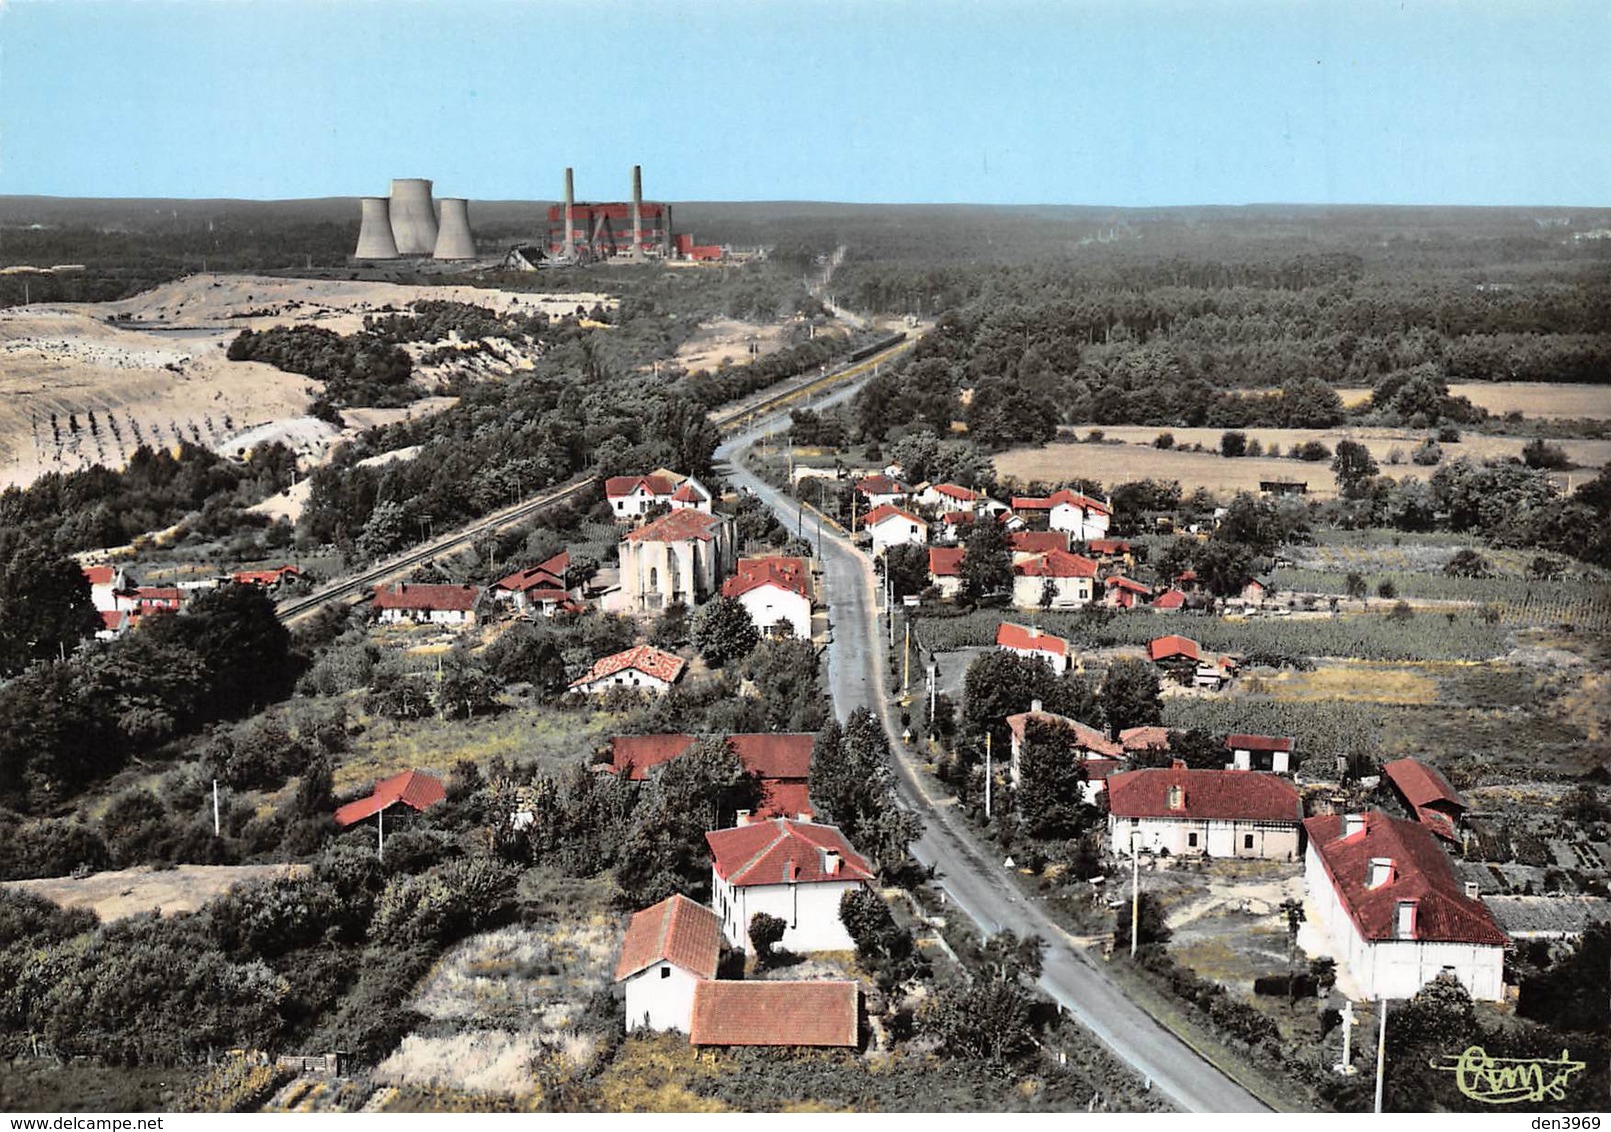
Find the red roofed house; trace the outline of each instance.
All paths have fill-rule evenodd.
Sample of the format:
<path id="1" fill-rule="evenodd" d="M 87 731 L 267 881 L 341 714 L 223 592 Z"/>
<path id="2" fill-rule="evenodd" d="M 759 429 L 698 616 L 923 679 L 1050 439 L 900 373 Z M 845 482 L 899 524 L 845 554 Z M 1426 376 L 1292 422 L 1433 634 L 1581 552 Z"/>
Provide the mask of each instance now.
<path id="1" fill-rule="evenodd" d="M 928 524 L 921 518 L 892 505 L 885 504 L 875 508 L 864 517 L 861 525 L 871 536 L 874 556 L 880 555 L 890 546 L 907 544 L 924 545 L 928 540 Z"/>
<path id="2" fill-rule="evenodd" d="M 1109 827 L 1113 853 L 1123 857 L 1131 852 L 1132 836 L 1139 836 L 1139 848 L 1156 852 L 1167 850 L 1171 855 L 1198 854 L 1213 857 L 1250 857 L 1290 861 L 1297 858 L 1302 808 L 1298 793 L 1288 780 L 1252 771 L 1190 770 L 1178 762 L 1171 768 L 1137 770 L 1114 775 L 1108 779 Z"/>
<path id="3" fill-rule="evenodd" d="M 1069 642 L 1065 639 L 1042 631 L 1035 627 L 1026 627 L 1014 623 L 1002 622 L 998 627 L 996 638 L 996 647 L 1027 659 L 1039 659 L 1050 665 L 1059 676 L 1067 671 L 1072 651 Z"/>
<path id="4" fill-rule="evenodd" d="M 605 495 L 616 520 L 631 520 L 640 517 L 657 504 L 669 504 L 679 485 L 676 476 L 661 473 L 638 476 L 617 476 L 606 478 Z"/>
<path id="5" fill-rule="evenodd" d="M 1467 808 L 1465 801 L 1436 769 L 1414 758 L 1403 758 L 1383 764 L 1383 773 L 1418 820 L 1439 836 L 1452 842 L 1458 842 L 1457 829 Z"/>
<path id="6" fill-rule="evenodd" d="M 867 500 L 867 506 L 872 509 L 899 504 L 907 500 L 913 490 L 910 486 L 887 474 L 872 474 L 856 482 L 854 490 Z"/>
<path id="7" fill-rule="evenodd" d="M 670 505 L 673 510 L 684 509 L 693 509 L 708 514 L 713 512 L 711 492 L 690 475 L 682 481 L 670 498 Z"/>
<path id="8" fill-rule="evenodd" d="M 1120 730 L 1119 741 L 1126 753 L 1156 750 L 1168 751 L 1170 745 L 1169 729 L 1161 726 L 1140 726 Z"/>
<path id="9" fill-rule="evenodd" d="M 417 770 L 410 770 L 376 782 L 371 795 L 338 807 L 333 818 L 340 827 L 348 827 L 373 816 L 377 816 L 377 836 L 379 849 L 383 853 L 384 835 L 384 811 L 399 802 L 420 812 L 446 800 L 445 788 L 439 779 Z"/>
<path id="10" fill-rule="evenodd" d="M 916 495 L 916 501 L 922 505 L 946 511 L 961 511 L 971 514 L 974 508 L 983 497 L 980 493 L 958 485 L 947 483 L 925 485 Z"/>
<path id="11" fill-rule="evenodd" d="M 873 881 L 872 867 L 852 849 L 836 827 L 779 818 L 706 833 L 713 860 L 712 903 L 721 919 L 724 935 L 733 947 L 747 952 L 751 945 L 748 932 L 752 916 L 764 912 L 782 919 L 787 927 L 780 946 L 797 953 L 853 949 L 854 943 L 838 917 L 842 894 Z"/>
<path id="12" fill-rule="evenodd" d="M 1151 608 L 1156 611 L 1165 612 L 1177 612 L 1184 608 L 1186 601 L 1186 594 L 1179 589 L 1171 588 L 1159 594 L 1151 603 Z"/>
<path id="13" fill-rule="evenodd" d="M 619 546 L 621 583 L 629 609 L 653 612 L 679 601 L 690 608 L 714 594 L 723 579 L 731 572 L 736 552 L 734 523 L 730 518 L 687 508 L 673 511 L 629 532 Z"/>
<path id="14" fill-rule="evenodd" d="M 1503 999 L 1503 954 L 1508 939 L 1480 899 L 1463 888 L 1438 844 L 1423 826 L 1375 812 L 1359 814 L 1318 816 L 1306 820 L 1305 878 L 1313 922 L 1320 927 L 1366 998 L 1408 998 L 1445 970 L 1454 974 L 1476 1000 L 1499 1001 Z"/>
<path id="15" fill-rule="evenodd" d="M 977 518 L 972 511 L 946 511 L 941 514 L 939 532 L 936 536 L 936 540 L 953 545 L 963 542 L 973 527 Z"/>
<path id="16" fill-rule="evenodd" d="M 757 818 L 787 817 L 808 820 L 814 816 L 808 789 L 811 760 L 816 737 L 813 733 L 747 733 L 731 735 L 727 741 L 745 768 L 759 776 L 764 792 Z M 611 740 L 611 761 L 607 766 L 612 773 L 626 773 L 634 780 L 646 779 L 649 771 L 690 751 L 698 740 L 691 734 L 615 736 Z M 751 816 L 741 811 L 739 817 L 742 822 Z"/>
<path id="17" fill-rule="evenodd" d="M 588 673 L 572 682 L 569 691 L 587 694 L 600 694 L 617 687 L 664 694 L 682 675 L 687 663 L 683 658 L 647 645 L 638 646 L 597 660 Z"/>
<path id="18" fill-rule="evenodd" d="M 1230 752 L 1232 761 L 1226 769 L 1249 770 L 1286 774 L 1291 772 L 1291 757 L 1295 748 L 1295 739 L 1291 737 L 1279 737 L 1239 733 L 1228 735 L 1223 745 Z"/>
<path id="19" fill-rule="evenodd" d="M 457 625 L 472 625 L 475 620 L 475 607 L 480 591 L 474 586 L 398 583 L 394 586 L 376 587 L 371 605 L 383 623 L 406 622 Z"/>
<path id="20" fill-rule="evenodd" d="M 722 584 L 721 594 L 739 601 L 750 615 L 752 622 L 764 634 L 770 635 L 779 622 L 787 623 L 791 635 L 800 640 L 811 640 L 812 588 L 810 574 L 805 559 L 771 556 L 739 559 L 735 574 Z"/>
<path id="21" fill-rule="evenodd" d="M 1066 729 L 1072 733 L 1074 746 L 1086 773 L 1086 781 L 1082 789 L 1085 801 L 1093 804 L 1105 788 L 1106 780 L 1121 769 L 1124 747 L 1108 739 L 1104 733 L 1068 717 L 1043 711 L 1041 701 L 1034 700 L 1029 711 L 1007 716 L 1005 720 L 1011 737 L 1011 751 L 1009 775 L 1013 788 L 1018 788 L 1020 781 L 1020 757 L 1029 727 L 1035 723 Z"/>
<path id="22" fill-rule="evenodd" d="M 1120 575 L 1113 575 L 1103 580 L 1103 604 L 1117 609 L 1130 609 L 1145 603 L 1151 595 L 1151 589 L 1145 585 Z"/>
<path id="23" fill-rule="evenodd" d="M 1192 639 L 1177 634 L 1152 639 L 1148 645 L 1149 659 L 1179 683 L 1216 689 L 1229 680 L 1236 663 L 1229 658 L 1206 652 Z"/>
<path id="24" fill-rule="evenodd" d="M 1111 508 L 1109 504 L 1093 499 L 1082 494 L 1065 489 L 1054 494 L 1051 498 L 1053 504 L 1049 518 L 1049 529 L 1068 532 L 1073 539 L 1081 541 L 1105 539 L 1111 520 Z"/>
<path id="25" fill-rule="evenodd" d="M 90 584 L 92 601 L 96 610 L 104 613 L 121 610 L 117 598 L 118 593 L 129 590 L 137 583 L 120 567 L 109 565 L 80 566 L 83 573 Z"/>
<path id="26" fill-rule="evenodd" d="M 699 983 L 694 990 L 690 1043 L 695 1046 L 799 1046 L 856 1048 L 859 1044 L 860 1004 L 858 983 L 846 980 L 712 980 Z"/>
<path id="27" fill-rule="evenodd" d="M 962 562 L 965 552 L 964 547 L 930 547 L 928 553 L 929 559 L 928 576 L 943 598 L 953 599 L 959 595 L 962 589 Z"/>
<path id="28" fill-rule="evenodd" d="M 272 590 L 277 589 L 289 578 L 300 577 L 303 573 L 296 565 L 286 564 L 279 567 L 265 570 L 239 571 L 232 574 L 231 578 L 234 583 L 244 585 L 253 585 Z"/>
<path id="29" fill-rule="evenodd" d="M 1086 605 L 1093 599 L 1098 569 L 1095 561 L 1080 555 L 1056 549 L 1014 561 L 1013 604 L 1018 609 L 1055 608 L 1074 608 Z"/>
<path id="30" fill-rule="evenodd" d="M 1015 561 L 1055 551 L 1067 552 L 1069 548 L 1068 539 L 1066 533 L 1055 531 L 1039 531 L 1021 530 L 1010 534 L 1008 540 L 1010 550 Z"/>
<path id="31" fill-rule="evenodd" d="M 1133 565 L 1134 561 L 1131 543 L 1126 540 L 1100 538 L 1087 541 L 1086 552 L 1104 562 L 1123 561 L 1127 567 Z"/>
<path id="32" fill-rule="evenodd" d="M 582 606 L 575 598 L 567 584 L 567 576 L 571 559 L 568 551 L 563 551 L 533 567 L 511 573 L 494 584 L 490 592 L 495 599 L 511 604 L 522 613 L 535 612 L 545 617 L 551 617 L 558 612 L 579 612 Z"/>
<path id="33" fill-rule="evenodd" d="M 624 984 L 626 1029 L 690 1032 L 697 986 L 716 977 L 722 937 L 719 920 L 713 911 L 679 894 L 634 914 L 627 929 L 613 981 Z"/>

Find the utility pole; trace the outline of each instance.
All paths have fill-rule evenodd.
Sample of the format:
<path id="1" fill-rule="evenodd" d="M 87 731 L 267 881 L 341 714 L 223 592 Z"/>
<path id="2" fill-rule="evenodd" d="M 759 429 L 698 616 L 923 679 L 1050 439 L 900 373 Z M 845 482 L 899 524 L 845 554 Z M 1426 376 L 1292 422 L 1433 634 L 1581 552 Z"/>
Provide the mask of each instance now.
<path id="1" fill-rule="evenodd" d="M 212 781 L 212 791 L 214 826 L 214 831 L 215 837 L 220 836 L 221 830 L 218 780 L 215 777 Z"/>
<path id="2" fill-rule="evenodd" d="M 1385 1059 L 1385 1043 L 1387 1028 L 1388 1000 L 1384 996 L 1378 1000 L 1380 1012 L 1380 1023 L 1376 1067 L 1376 1075 L 1374 1105 L 1374 1112 L 1380 1114 L 1383 1110 L 1383 1102 Z"/>
<path id="3" fill-rule="evenodd" d="M 911 636 L 910 620 L 908 616 L 905 623 L 904 645 L 903 652 L 903 703 L 909 701 L 910 654 Z"/>
<path id="4" fill-rule="evenodd" d="M 1347 999 L 1341 1012 L 1343 1035 L 1343 1042 L 1341 1062 L 1337 1068 L 1344 1076 L 1352 1073 L 1351 1054 L 1351 1032 L 1357 1020 L 1353 1009 L 1352 1000 Z"/>
<path id="5" fill-rule="evenodd" d="M 992 742 L 991 734 L 987 729 L 986 736 L 986 765 L 985 788 L 985 809 L 987 821 L 990 817 L 991 810 L 993 775 Z"/>
<path id="6" fill-rule="evenodd" d="M 384 841 L 383 820 L 384 808 L 377 812 L 377 858 L 383 859 Z"/>
<path id="7" fill-rule="evenodd" d="M 1139 831 L 1132 831 L 1131 839 L 1132 855 L 1132 914 L 1131 921 L 1130 958 L 1134 961 L 1137 950 L 1139 916 Z"/>

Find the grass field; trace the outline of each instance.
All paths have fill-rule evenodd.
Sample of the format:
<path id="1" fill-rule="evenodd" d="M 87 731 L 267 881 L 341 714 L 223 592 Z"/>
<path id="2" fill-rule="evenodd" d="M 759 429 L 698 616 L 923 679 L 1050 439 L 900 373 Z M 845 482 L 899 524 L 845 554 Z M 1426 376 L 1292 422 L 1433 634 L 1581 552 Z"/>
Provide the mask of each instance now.
<path id="1" fill-rule="evenodd" d="M 1448 389 L 1452 396 L 1465 397 L 1478 407 L 1500 417 L 1514 411 L 1529 417 L 1548 419 L 1611 419 L 1611 390 L 1604 386 L 1557 383 L 1499 382 L 1453 383 Z M 1351 408 L 1368 402 L 1372 391 L 1367 388 L 1338 388 L 1338 393 L 1346 407 Z"/>
<path id="2" fill-rule="evenodd" d="M 308 866 L 278 864 L 270 865 L 182 865 L 160 871 L 143 866 L 126 870 L 102 872 L 80 878 L 63 877 L 6 882 L 7 887 L 39 895 L 63 907 L 90 907 L 104 923 L 155 909 L 166 914 L 194 911 L 237 884 L 257 882 L 280 876 L 306 874 Z"/>

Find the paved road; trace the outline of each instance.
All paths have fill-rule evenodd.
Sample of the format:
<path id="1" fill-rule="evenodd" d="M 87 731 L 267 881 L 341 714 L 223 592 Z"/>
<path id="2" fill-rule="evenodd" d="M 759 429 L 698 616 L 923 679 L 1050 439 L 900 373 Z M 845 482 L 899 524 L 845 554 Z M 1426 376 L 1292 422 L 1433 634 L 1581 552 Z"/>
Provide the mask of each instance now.
<path id="1" fill-rule="evenodd" d="M 949 898 L 987 933 L 1008 929 L 1020 935 L 1037 934 L 1047 941 L 1040 987 L 1181 1109 L 1197 1112 L 1265 1112 L 1269 1108 L 1213 1067 L 1123 995 L 1094 960 L 1022 892 L 1011 874 L 977 842 L 945 797 L 930 794 L 906 757 L 896 758 L 901 801 L 924 817 L 925 833 L 912 850 L 921 864 L 935 867 L 938 883 Z M 878 588 L 869 560 L 840 536 L 823 531 L 824 584 L 833 636 L 828 653 L 828 678 L 837 716 L 843 722 L 855 708 L 866 706 L 880 713 L 897 750 L 900 730 L 883 677 L 886 670 L 876 634 L 888 631 L 876 608 Z M 735 463 L 726 471 L 731 481 L 759 495 L 788 526 L 796 520 L 797 507 L 782 494 Z M 730 460 L 779 423 L 775 418 L 726 441 L 717 451 L 717 460 Z M 827 404 L 850 395 L 848 388 L 818 404 Z M 815 527 L 808 519 L 806 535 L 815 536 Z"/>

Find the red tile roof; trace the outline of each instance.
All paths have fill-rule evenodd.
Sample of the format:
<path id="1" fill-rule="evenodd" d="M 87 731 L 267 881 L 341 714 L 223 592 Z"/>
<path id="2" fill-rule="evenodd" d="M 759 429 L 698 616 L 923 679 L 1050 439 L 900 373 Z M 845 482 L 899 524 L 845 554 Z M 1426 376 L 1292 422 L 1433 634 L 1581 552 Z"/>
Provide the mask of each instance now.
<path id="1" fill-rule="evenodd" d="M 1311 850 L 1317 855 L 1342 903 L 1363 938 L 1378 941 L 1395 939 L 1396 906 L 1402 901 L 1416 901 L 1413 935 L 1417 941 L 1503 946 L 1509 941 L 1480 899 L 1467 898 L 1448 861 L 1428 831 L 1415 823 L 1394 819 L 1376 810 L 1364 815 L 1364 829 L 1344 838 L 1345 820 L 1341 814 L 1308 818 L 1304 823 Z M 1373 858 L 1385 858 L 1394 862 L 1391 880 L 1374 888 L 1367 887 Z"/>
<path id="2" fill-rule="evenodd" d="M 696 504 L 710 501 L 710 496 L 702 490 L 690 479 L 683 482 L 671 496 L 673 502 Z"/>
<path id="3" fill-rule="evenodd" d="M 115 579 L 116 571 L 114 567 L 109 565 L 99 565 L 95 566 L 84 566 L 80 568 L 92 586 L 112 584 Z"/>
<path id="4" fill-rule="evenodd" d="M 779 980 L 710 980 L 695 985 L 689 1042 L 696 1046 L 777 1046 L 856 1047 L 859 1043 L 859 988 L 855 982 L 836 980 L 783 981 Z"/>
<path id="5" fill-rule="evenodd" d="M 1033 627 L 1027 627 L 1013 623 L 1003 622 L 997 627 L 996 642 L 997 647 L 1015 650 L 1029 650 L 1047 652 L 1066 658 L 1070 652 L 1070 644 L 1066 639 L 1047 633 Z"/>
<path id="6" fill-rule="evenodd" d="M 1130 553 L 1131 545 L 1128 541 L 1119 539 L 1094 539 L 1087 542 L 1087 549 L 1093 553 L 1104 555 L 1120 555 Z"/>
<path id="7" fill-rule="evenodd" d="M 124 619 L 130 615 L 128 611 L 117 610 L 113 611 L 98 611 L 104 630 L 119 631 L 123 626 Z"/>
<path id="8" fill-rule="evenodd" d="M 862 525 L 869 528 L 879 524 L 891 518 L 905 519 L 926 529 L 927 525 L 925 521 L 918 517 L 891 504 L 882 504 L 866 514 L 862 520 Z"/>
<path id="9" fill-rule="evenodd" d="M 1050 510 L 1061 504 L 1069 504 L 1085 510 L 1093 510 L 1106 514 L 1110 514 L 1109 508 L 1101 502 L 1069 489 L 1062 489 L 1047 497 L 1012 497 L 1010 505 L 1012 510 Z"/>
<path id="10" fill-rule="evenodd" d="M 815 814 L 809 795 L 809 785 L 803 781 L 784 781 L 769 779 L 763 781 L 763 798 L 761 806 L 755 816 L 763 819 L 780 817 L 810 820 Z"/>
<path id="11" fill-rule="evenodd" d="M 634 780 L 644 780 L 651 769 L 670 761 L 688 751 L 697 741 L 695 736 L 686 734 L 657 734 L 653 735 L 626 735 L 611 737 L 610 744 L 612 756 L 610 768 L 614 773 L 630 772 L 629 777 Z"/>
<path id="12" fill-rule="evenodd" d="M 1184 656 L 1194 661 L 1202 659 L 1200 647 L 1193 639 L 1177 635 L 1168 635 L 1151 640 L 1148 645 L 1148 653 L 1151 660 L 1155 662 L 1159 660 L 1177 656 Z"/>
<path id="13" fill-rule="evenodd" d="M 880 474 L 875 474 L 864 478 L 855 484 L 856 490 L 867 496 L 882 495 L 898 495 L 909 494 L 912 489 L 907 485 L 896 479 Z"/>
<path id="14" fill-rule="evenodd" d="M 724 581 L 721 592 L 723 596 L 736 597 L 762 586 L 771 585 L 807 598 L 811 597 L 810 580 L 805 561 L 797 557 L 769 556 L 739 559 L 734 576 Z"/>
<path id="15" fill-rule="evenodd" d="M 723 517 L 706 513 L 690 508 L 674 510 L 643 526 L 630 531 L 625 537 L 631 541 L 679 542 L 691 540 L 710 541 L 715 537 L 714 529 L 722 525 Z"/>
<path id="16" fill-rule="evenodd" d="M 1227 736 L 1224 742 L 1225 748 L 1229 750 L 1242 749 L 1252 751 L 1293 752 L 1295 746 L 1295 739 L 1291 737 L 1278 737 L 1246 733 L 1235 733 Z"/>
<path id="17" fill-rule="evenodd" d="M 674 683 L 681 675 L 687 662 L 682 658 L 647 645 L 639 645 L 631 649 L 604 657 L 596 661 L 588 673 L 571 683 L 571 689 L 628 669 L 633 669 L 669 683 Z"/>
<path id="18" fill-rule="evenodd" d="M 931 489 L 938 494 L 962 502 L 974 502 L 981 498 L 980 494 L 967 488 L 958 485 L 947 483 L 931 485 Z"/>
<path id="19" fill-rule="evenodd" d="M 930 547 L 929 552 L 929 563 L 928 572 L 933 577 L 960 577 L 965 548 L 959 547 Z"/>
<path id="20" fill-rule="evenodd" d="M 238 584 L 251 584 L 267 586 L 277 585 L 285 576 L 300 576 L 302 572 L 296 565 L 286 564 L 276 568 L 262 570 L 234 572 L 231 579 Z"/>
<path id="21" fill-rule="evenodd" d="M 1300 799 L 1293 785 L 1283 778 L 1254 771 L 1222 770 L 1192 770 L 1179 767 L 1137 770 L 1116 775 L 1108 780 L 1109 812 L 1118 817 L 1127 817 L 1272 821 L 1297 823 L 1302 817 Z M 1171 787 L 1181 787 L 1179 808 L 1170 808 Z"/>
<path id="22" fill-rule="evenodd" d="M 1150 604 L 1154 609 L 1167 610 L 1178 610 L 1184 606 L 1186 599 L 1186 595 L 1178 589 L 1170 589 L 1158 595 Z"/>
<path id="23" fill-rule="evenodd" d="M 1104 579 L 1103 585 L 1129 591 L 1144 596 L 1152 594 L 1150 588 L 1143 584 L 1127 578 L 1121 575 L 1114 575 Z"/>
<path id="24" fill-rule="evenodd" d="M 1088 558 L 1065 551 L 1053 550 L 1014 564 L 1013 569 L 1015 574 L 1031 577 L 1076 578 L 1096 578 L 1099 564 Z"/>
<path id="25" fill-rule="evenodd" d="M 1414 758 L 1402 758 L 1383 764 L 1383 772 L 1413 807 L 1425 807 L 1440 803 L 1464 810 L 1468 805 L 1436 769 Z"/>
<path id="26" fill-rule="evenodd" d="M 610 477 L 606 480 L 605 489 L 607 498 L 623 497 L 633 494 L 641 485 L 647 493 L 656 496 L 669 496 L 675 491 L 675 485 L 663 476 L 655 475 L 646 476 L 622 476 Z"/>
<path id="27" fill-rule="evenodd" d="M 334 817 L 338 825 L 345 827 L 367 818 L 399 802 L 421 811 L 446 799 L 445 788 L 439 779 L 418 770 L 410 770 L 377 782 L 370 796 L 343 805 L 336 810 Z"/>
<path id="28" fill-rule="evenodd" d="M 568 549 L 531 568 L 514 572 L 496 582 L 494 588 L 510 592 L 522 593 L 537 588 L 549 587 L 563 589 L 570 562 Z"/>
<path id="29" fill-rule="evenodd" d="M 1009 547 L 1014 551 L 1041 554 L 1051 551 L 1067 552 L 1068 546 L 1067 533 L 1059 531 L 1032 531 L 1024 530 L 1009 534 Z"/>
<path id="30" fill-rule="evenodd" d="M 1451 818 L 1444 813 L 1424 807 L 1414 807 L 1417 820 L 1434 834 L 1454 844 L 1460 844 L 1460 839 Z"/>
<path id="31" fill-rule="evenodd" d="M 613 980 L 619 982 L 664 960 L 688 971 L 700 979 L 713 979 L 716 974 L 722 939 L 719 917 L 712 910 L 678 894 L 633 915 L 626 932 Z"/>
<path id="32" fill-rule="evenodd" d="M 1168 750 L 1170 741 L 1168 729 L 1160 726 L 1141 726 L 1121 730 L 1119 734 L 1119 742 L 1126 751 L 1157 749 Z"/>
<path id="33" fill-rule="evenodd" d="M 810 883 L 829 881 L 872 881 L 871 866 L 851 848 L 837 827 L 777 818 L 728 829 L 705 833 L 717 874 L 734 886 L 771 885 L 791 882 Z M 827 853 L 838 852 L 841 861 L 836 873 L 828 873 Z"/>
<path id="34" fill-rule="evenodd" d="M 1021 744 L 1024 740 L 1029 722 L 1034 721 L 1064 728 L 1072 731 L 1077 749 L 1113 759 L 1121 758 L 1124 753 L 1123 745 L 1109 740 L 1104 732 L 1067 717 L 1053 713 L 1033 711 L 1006 716 L 1005 721 L 1011 733 Z"/>
<path id="35" fill-rule="evenodd" d="M 743 733 L 731 735 L 729 742 L 745 768 L 758 774 L 765 780 L 791 779 L 803 781 L 808 780 L 816 736 L 811 733 Z"/>
<path id="36" fill-rule="evenodd" d="M 475 586 L 399 583 L 394 586 L 377 587 L 372 604 L 375 609 L 392 609 L 434 611 L 472 611 L 480 592 Z"/>
<path id="37" fill-rule="evenodd" d="M 166 603 L 175 607 L 183 601 L 183 591 L 177 587 L 166 587 L 146 586 L 127 591 L 128 595 L 133 597 L 135 601 L 142 604 L 153 603 Z"/>

